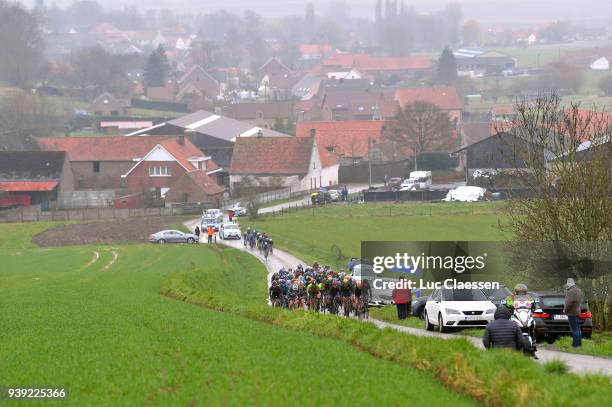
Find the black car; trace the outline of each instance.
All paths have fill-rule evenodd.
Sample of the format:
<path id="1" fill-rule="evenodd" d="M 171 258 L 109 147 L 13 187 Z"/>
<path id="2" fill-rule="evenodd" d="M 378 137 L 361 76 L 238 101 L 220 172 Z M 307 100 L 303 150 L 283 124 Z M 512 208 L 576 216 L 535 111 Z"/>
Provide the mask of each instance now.
<path id="1" fill-rule="evenodd" d="M 536 307 L 543 312 L 535 312 L 533 314 L 536 324 L 535 329 L 537 338 L 546 340 L 548 343 L 552 343 L 561 336 L 569 336 L 571 333 L 567 317 L 563 311 L 565 300 L 565 293 L 553 292 L 546 292 L 533 292 L 529 294 L 536 297 Z M 588 308 L 588 303 L 581 304 L 580 324 L 583 338 L 590 339 L 593 327 L 591 313 Z"/>
<path id="2" fill-rule="evenodd" d="M 431 297 L 429 295 L 425 295 L 420 297 L 413 300 L 411 304 L 411 315 L 419 318 L 423 318 L 423 314 L 427 300 Z"/>
<path id="3" fill-rule="evenodd" d="M 495 289 L 484 289 L 482 290 L 489 299 L 496 305 L 500 305 L 502 301 L 506 299 L 507 297 L 512 295 L 512 291 L 502 284 L 499 288 Z"/>

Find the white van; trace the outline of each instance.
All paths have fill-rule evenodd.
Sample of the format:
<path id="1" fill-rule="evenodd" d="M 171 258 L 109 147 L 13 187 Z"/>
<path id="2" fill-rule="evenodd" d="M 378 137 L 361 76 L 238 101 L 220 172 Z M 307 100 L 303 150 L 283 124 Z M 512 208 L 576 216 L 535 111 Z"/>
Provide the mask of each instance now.
<path id="1" fill-rule="evenodd" d="M 400 187 L 400 191 L 421 190 L 429 189 L 432 184 L 432 171 L 412 171 L 408 179 L 405 179 L 402 183 Z"/>

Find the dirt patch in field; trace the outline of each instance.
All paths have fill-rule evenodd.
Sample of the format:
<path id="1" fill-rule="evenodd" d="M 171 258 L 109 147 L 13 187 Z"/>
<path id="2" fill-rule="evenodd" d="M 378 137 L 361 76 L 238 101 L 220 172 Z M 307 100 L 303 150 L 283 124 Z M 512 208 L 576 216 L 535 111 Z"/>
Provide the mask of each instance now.
<path id="1" fill-rule="evenodd" d="M 33 242 L 39 246 L 43 247 L 77 245 L 102 244 L 129 243 L 143 243 L 147 241 L 149 235 L 161 230 L 175 228 L 171 225 L 181 224 L 194 216 L 186 217 L 158 217 L 136 218 L 120 220 L 115 220 L 111 222 L 100 222 L 64 225 L 49 229 L 33 237 Z"/>

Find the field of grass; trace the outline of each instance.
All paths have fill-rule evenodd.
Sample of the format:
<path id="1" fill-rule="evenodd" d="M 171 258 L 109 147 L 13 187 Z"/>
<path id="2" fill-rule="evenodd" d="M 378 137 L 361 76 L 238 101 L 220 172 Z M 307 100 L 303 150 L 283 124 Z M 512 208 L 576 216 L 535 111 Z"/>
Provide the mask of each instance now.
<path id="1" fill-rule="evenodd" d="M 337 339 L 320 337 L 254 321 L 231 313 L 222 313 L 169 298 L 159 293 L 163 280 L 182 272 L 200 277 L 197 293 L 239 293 L 246 302 L 264 304 L 265 272 L 262 265 L 252 257 L 232 250 L 216 251 L 193 245 L 96 247 L 89 246 L 46 249 L 16 247 L 4 241 L 0 250 L 0 294 L 3 316 L 0 323 L 0 382 L 4 386 L 50 386 L 68 388 L 70 405 L 280 405 L 289 400 L 297 404 L 324 404 L 346 397 L 346 387 L 334 385 L 339 377 L 351 376 L 351 398 L 388 406 L 400 400 L 419 400 L 418 404 L 474 405 L 472 400 L 447 389 L 429 373 L 403 367 L 358 350 Z M 89 266 L 94 250 L 101 254 L 99 260 Z M 114 251 L 119 254 L 115 264 L 107 268 Z"/>
<path id="2" fill-rule="evenodd" d="M 317 261 L 343 268 L 347 259 L 360 256 L 360 241 L 365 240 L 412 240 L 416 241 L 433 240 L 472 240 L 491 241 L 506 240 L 510 237 L 509 233 L 500 231 L 497 222 L 503 221 L 502 202 L 487 203 L 464 204 L 458 203 L 434 203 L 430 204 L 416 203 L 395 204 L 387 203 L 361 205 L 349 204 L 337 204 L 302 210 L 274 216 L 265 216 L 257 220 L 241 219 L 242 229 L 249 227 L 268 232 L 272 237 L 276 246 L 285 250 L 310 263 Z"/>

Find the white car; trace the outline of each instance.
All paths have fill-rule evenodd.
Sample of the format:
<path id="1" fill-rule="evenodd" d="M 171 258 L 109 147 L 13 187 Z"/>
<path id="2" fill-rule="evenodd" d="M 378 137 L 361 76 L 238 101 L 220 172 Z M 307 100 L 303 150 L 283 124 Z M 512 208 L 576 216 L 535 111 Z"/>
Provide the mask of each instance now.
<path id="1" fill-rule="evenodd" d="M 340 199 L 340 195 L 339 191 L 334 189 L 335 190 L 329 190 L 329 193 L 332 201 L 339 201 Z"/>
<path id="2" fill-rule="evenodd" d="M 462 202 L 474 202 L 481 201 L 487 199 L 487 189 L 475 186 L 461 186 L 456 188 L 449 191 L 446 196 L 442 201 L 451 202 L 455 201 Z"/>
<path id="3" fill-rule="evenodd" d="M 439 332 L 446 332 L 448 328 L 477 327 L 483 327 L 493 320 L 496 307 L 480 289 L 437 289 L 432 294 L 426 303 L 423 315 L 426 329 L 430 331 L 437 327 Z"/>
<path id="4" fill-rule="evenodd" d="M 223 217 L 223 213 L 218 209 L 209 209 L 204 212 L 203 217 L 208 218 L 215 218 L 219 220 L 220 221 L 222 221 Z"/>
<path id="5" fill-rule="evenodd" d="M 247 210 L 245 207 L 241 206 L 241 204 L 242 203 L 238 202 L 232 206 L 229 210 L 234 212 L 234 216 L 238 217 L 240 216 L 244 216 L 247 214 Z"/>
<path id="6" fill-rule="evenodd" d="M 239 226 L 235 223 L 225 222 L 220 226 L 219 234 L 221 239 L 242 239 L 242 235 Z"/>

